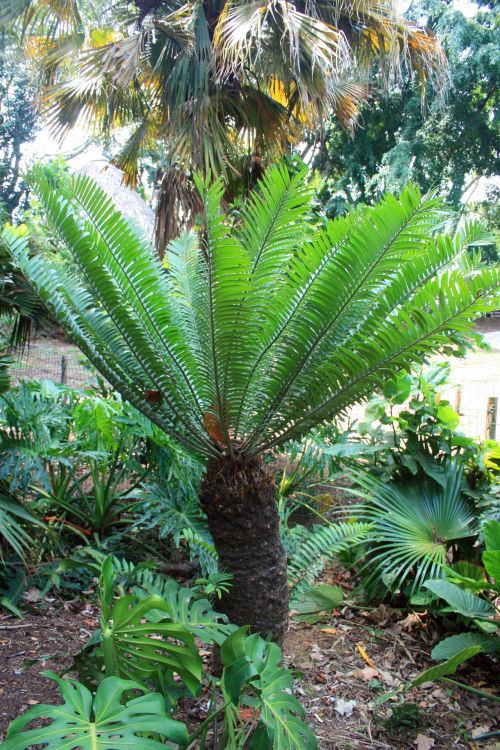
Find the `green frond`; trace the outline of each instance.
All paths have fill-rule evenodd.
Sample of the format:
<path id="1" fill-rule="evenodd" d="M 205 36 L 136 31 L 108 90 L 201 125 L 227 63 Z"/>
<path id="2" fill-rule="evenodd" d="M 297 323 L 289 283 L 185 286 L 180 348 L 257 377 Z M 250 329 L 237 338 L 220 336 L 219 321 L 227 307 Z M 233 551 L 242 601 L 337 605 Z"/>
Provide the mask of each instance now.
<path id="1" fill-rule="evenodd" d="M 363 521 L 355 522 L 341 522 L 324 526 L 314 526 L 313 531 L 303 540 L 295 551 L 288 563 L 288 574 L 290 590 L 290 597 L 292 602 L 300 597 L 319 575 L 327 563 L 340 553 L 362 542 L 371 530 L 371 524 Z"/>
<path id="2" fill-rule="evenodd" d="M 448 349 L 472 327 L 474 319 L 498 305 L 500 294 L 500 268 L 481 268 L 466 256 L 466 247 L 480 236 L 480 226 L 470 224 L 458 238 L 435 234 L 445 218 L 442 202 L 409 186 L 398 199 L 388 194 L 375 208 L 364 207 L 317 230 L 306 219 L 311 192 L 302 175 L 290 177 L 283 166 L 271 167 L 236 219 L 228 219 L 221 210 L 224 182 L 196 177 L 204 212 L 200 234 L 183 234 L 168 246 L 163 263 L 99 188 L 87 178 L 79 177 L 55 193 L 36 169 L 32 182 L 51 224 L 74 255 L 75 270 L 71 277 L 46 258 L 30 257 L 27 242 L 5 230 L 3 237 L 18 265 L 71 336 L 101 372 L 133 404 L 166 431 L 205 456 L 239 452 L 251 456 L 307 433 L 311 428 L 370 395 L 387 378 L 434 353 Z"/>
<path id="3" fill-rule="evenodd" d="M 419 589 L 427 579 L 443 577 L 448 548 L 451 543 L 460 539 L 476 535 L 475 516 L 463 493 L 464 483 L 463 472 L 456 463 L 450 461 L 445 467 L 446 482 L 442 488 L 430 481 L 418 484 L 399 486 L 388 484 L 364 472 L 352 472 L 352 478 L 359 489 L 351 490 L 363 501 L 343 509 L 358 521 L 371 524 L 370 537 L 370 547 L 366 553 L 366 567 L 373 571 L 370 576 L 370 581 L 383 579 L 388 587 L 400 588 L 412 574 L 411 591 Z"/>

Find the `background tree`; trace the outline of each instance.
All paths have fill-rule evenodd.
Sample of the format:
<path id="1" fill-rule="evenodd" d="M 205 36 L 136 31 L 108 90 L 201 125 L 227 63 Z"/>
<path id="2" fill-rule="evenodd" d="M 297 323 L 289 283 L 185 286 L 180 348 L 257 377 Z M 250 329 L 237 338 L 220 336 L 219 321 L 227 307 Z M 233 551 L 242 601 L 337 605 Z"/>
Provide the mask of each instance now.
<path id="1" fill-rule="evenodd" d="M 444 217 L 441 202 L 408 187 L 398 201 L 389 194 L 376 208 L 365 208 L 314 231 L 308 221 L 312 192 L 301 173 L 291 178 L 283 166 L 270 169 L 243 208 L 236 224 L 220 212 L 224 186 L 220 179 L 212 185 L 197 179 L 205 212 L 200 233 L 185 233 L 170 244 L 167 255 L 169 274 L 151 249 L 94 183 L 83 176 L 54 192 L 41 172 L 33 174 L 34 186 L 49 220 L 73 254 L 76 267 L 69 273 L 49 258 L 30 257 L 28 241 L 10 231 L 2 236 L 18 264 L 73 339 L 113 386 L 166 432 L 208 460 L 200 495 L 222 568 L 234 576 L 233 585 L 220 604 L 231 620 L 282 640 L 286 628 L 288 608 L 287 558 L 281 544 L 274 478 L 263 463 L 261 454 L 307 432 L 370 394 L 378 385 L 435 351 L 449 350 L 471 326 L 474 318 L 494 307 L 500 294 L 500 268 L 475 269 L 464 250 L 482 231 L 472 224 L 456 239 L 432 236 Z"/>
<path id="2" fill-rule="evenodd" d="M 429 92 L 427 114 L 422 110 L 420 91 L 408 77 L 401 86 L 392 90 L 386 100 L 380 99 L 364 110 L 360 126 L 353 136 L 345 132 L 332 120 L 328 127 L 323 152 L 315 164 L 329 177 L 322 198 L 330 215 L 335 215 L 360 200 L 370 203 L 378 198 L 385 190 L 400 190 L 409 179 L 415 182 L 424 190 L 436 187 L 451 205 L 458 209 L 463 195 L 467 196 L 479 177 L 497 175 L 500 171 L 500 137 L 498 103 L 500 84 L 500 58 L 498 54 L 498 19 L 493 4 L 484 7 L 471 18 L 466 17 L 444 0 L 424 0 L 412 5 L 409 12 L 415 18 L 424 18 L 445 49 L 449 62 L 452 82 L 445 105 Z"/>
<path id="3" fill-rule="evenodd" d="M 356 119 L 359 104 L 369 97 L 370 70 L 375 65 L 385 83 L 416 71 L 424 86 L 429 81 L 439 95 L 449 82 L 444 54 L 434 36 L 399 18 L 392 0 L 362 0 L 350 3 L 334 0 L 324 3 L 277 0 L 201 0 L 187 5 L 178 0 L 137 0 L 134 6 L 121 0 L 104 13 L 99 27 L 83 24 L 79 0 L 10 0 L 10 18 L 22 11 L 16 27 L 31 46 L 40 54 L 40 38 L 44 38 L 42 64 L 47 84 L 44 96 L 45 109 L 54 130 L 62 134 L 77 122 L 90 123 L 99 134 L 127 125 L 133 130 L 117 159 L 130 185 L 137 183 L 139 155 L 151 149 L 158 157 L 158 178 L 162 185 L 158 202 L 158 247 L 163 249 L 165 240 L 177 234 L 180 217 L 189 223 L 201 207 L 190 178 L 192 171 L 225 176 L 227 202 L 249 189 L 267 164 L 287 152 L 301 137 L 305 127 L 315 131 L 331 112 L 347 130 Z"/>
<path id="4" fill-rule="evenodd" d="M 12 41 L 4 30 L 0 29 L 0 217 L 9 218 L 18 206 L 25 192 L 25 186 L 22 179 L 21 166 L 23 146 L 33 138 L 37 128 L 35 103 L 36 97 L 36 88 L 31 82 L 27 65 L 16 55 Z"/>

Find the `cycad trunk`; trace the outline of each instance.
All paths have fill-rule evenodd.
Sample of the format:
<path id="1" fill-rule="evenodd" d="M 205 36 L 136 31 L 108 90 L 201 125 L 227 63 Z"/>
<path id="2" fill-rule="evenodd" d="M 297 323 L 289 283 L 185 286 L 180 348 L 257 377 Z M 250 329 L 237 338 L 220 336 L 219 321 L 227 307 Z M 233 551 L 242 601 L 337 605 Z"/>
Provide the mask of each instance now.
<path id="1" fill-rule="evenodd" d="M 249 624 L 253 632 L 258 632 L 265 636 L 270 635 L 277 644 L 283 641 L 288 621 L 288 592 L 286 555 L 280 539 L 278 514 L 274 479 L 260 458 L 249 460 L 224 458 L 209 460 L 200 495 L 201 505 L 207 516 L 209 526 L 218 554 L 221 568 L 234 576 L 230 592 L 221 599 L 218 609 L 226 614 L 231 622 L 240 625 Z"/>

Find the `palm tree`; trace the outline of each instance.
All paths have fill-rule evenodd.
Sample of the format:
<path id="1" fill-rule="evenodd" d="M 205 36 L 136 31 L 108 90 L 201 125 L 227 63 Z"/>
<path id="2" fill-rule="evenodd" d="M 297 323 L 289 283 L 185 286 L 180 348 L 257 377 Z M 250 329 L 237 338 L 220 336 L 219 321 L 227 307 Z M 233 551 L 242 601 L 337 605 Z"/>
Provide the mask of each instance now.
<path id="1" fill-rule="evenodd" d="M 389 194 L 374 208 L 364 208 L 315 229 L 307 219 L 312 191 L 301 174 L 291 177 L 282 165 L 270 168 L 242 209 L 239 220 L 232 225 L 219 208 L 225 188 L 221 178 L 212 184 L 195 178 L 204 208 L 202 231 L 182 234 L 167 247 L 168 270 L 106 196 L 88 177 L 75 178 L 63 191 L 52 190 L 42 172 L 35 171 L 32 186 L 43 205 L 49 222 L 74 254 L 75 268 L 72 274 L 40 256 L 30 256 L 25 238 L 3 232 L 17 263 L 70 336 L 113 386 L 162 429 L 208 460 L 200 497 L 223 568 L 234 575 L 234 584 L 220 605 L 234 623 L 249 623 L 256 630 L 282 639 L 287 623 L 287 584 L 285 552 L 281 546 L 273 475 L 263 463 L 263 453 L 301 435 L 371 394 L 387 377 L 436 351 L 451 348 L 472 325 L 471 320 L 498 305 L 500 269 L 475 270 L 463 248 L 478 235 L 473 225 L 456 241 L 447 236 L 433 238 L 434 229 L 443 221 L 443 207 L 436 197 L 422 197 L 415 188 L 407 188 L 398 200 Z"/>
<path id="2" fill-rule="evenodd" d="M 268 0 L 198 0 L 190 4 L 179 0 L 135 0 L 135 7 L 121 0 L 102 19 L 100 29 L 81 20 L 78 0 L 10 0 L 10 12 L 4 12 L 4 21 L 18 17 L 17 28 L 37 62 L 41 52 L 45 83 L 42 105 L 55 132 L 62 134 L 80 121 L 102 134 L 123 126 L 131 127 L 131 135 L 116 160 L 131 186 L 137 183 L 139 154 L 162 147 L 161 189 L 158 201 L 157 247 L 163 252 L 165 241 L 177 235 L 181 223 L 189 225 L 201 207 L 189 176 L 192 171 L 225 176 L 228 202 L 251 187 L 269 161 L 276 160 L 300 140 L 305 130 L 314 130 L 333 112 L 347 129 L 353 126 L 361 102 L 369 98 L 371 73 L 376 66 L 384 86 L 408 67 L 421 78 L 423 95 L 428 82 L 441 93 L 449 83 L 445 54 L 434 36 L 399 18 L 393 0 L 310 1 Z"/>

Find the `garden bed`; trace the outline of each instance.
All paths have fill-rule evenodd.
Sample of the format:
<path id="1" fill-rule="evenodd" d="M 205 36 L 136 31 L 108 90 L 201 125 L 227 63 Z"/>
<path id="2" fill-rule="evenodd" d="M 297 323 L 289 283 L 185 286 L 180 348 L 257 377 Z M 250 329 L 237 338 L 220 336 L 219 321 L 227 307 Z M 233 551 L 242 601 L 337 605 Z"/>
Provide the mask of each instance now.
<path id="1" fill-rule="evenodd" d="M 397 710 L 392 722 L 384 723 L 399 703 L 398 697 L 388 701 L 375 716 L 370 705 L 376 697 L 410 679 L 431 664 L 428 654 L 439 635 L 434 622 L 411 615 L 405 617 L 398 612 L 382 606 L 375 610 L 363 612 L 347 608 L 327 616 L 314 625 L 293 619 L 285 644 L 285 663 L 303 675 L 296 685 L 296 691 L 317 734 L 320 750 L 345 750 L 352 748 L 363 750 L 463 750 L 467 748 L 490 750 L 500 747 L 499 737 L 479 739 L 485 735 L 500 730 L 500 709 L 498 704 L 440 683 L 425 684 L 409 693 L 405 701 L 406 708 Z M 86 641 L 98 623 L 95 606 L 77 600 L 73 602 L 38 602 L 22 622 L 8 615 L 0 619 L 0 735 L 4 735 L 10 720 L 36 703 L 59 702 L 56 685 L 39 674 L 47 668 L 58 672 L 69 667 L 72 657 Z M 461 668 L 455 677 L 483 690 L 495 692 L 500 688 L 500 676 L 496 665 L 484 656 Z M 179 717 L 192 726 L 198 714 L 192 703 L 188 715 Z"/>

